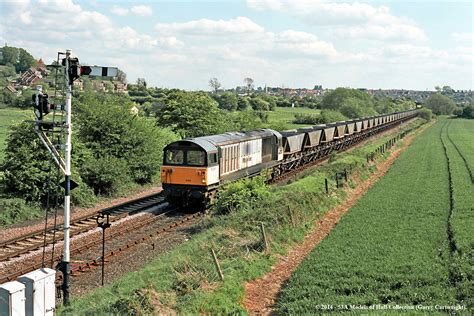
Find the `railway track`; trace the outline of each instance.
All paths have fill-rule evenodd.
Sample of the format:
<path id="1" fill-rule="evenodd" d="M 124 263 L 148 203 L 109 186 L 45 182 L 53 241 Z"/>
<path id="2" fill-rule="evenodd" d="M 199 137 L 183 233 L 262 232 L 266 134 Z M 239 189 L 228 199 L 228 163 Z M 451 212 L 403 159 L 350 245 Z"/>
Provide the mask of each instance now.
<path id="1" fill-rule="evenodd" d="M 106 236 L 106 240 L 118 241 L 119 246 L 114 247 L 103 257 L 106 259 L 113 257 L 140 244 L 150 241 L 153 238 L 177 228 L 190 221 L 204 215 L 204 213 L 197 213 L 189 215 L 178 216 L 178 218 L 170 223 L 166 216 L 176 211 L 174 208 L 169 208 L 156 215 L 149 217 L 137 217 L 132 221 L 115 226 Z M 88 238 L 75 245 L 71 249 L 71 253 L 76 257 L 88 252 L 93 254 L 93 259 L 85 260 L 73 260 L 71 266 L 71 271 L 74 275 L 75 272 L 85 272 L 90 271 L 93 267 L 101 265 L 101 256 L 96 255 L 101 248 L 102 242 L 102 234 L 99 232 L 95 238 Z M 15 279 L 19 276 L 45 266 L 42 260 L 38 257 L 27 265 L 22 264 L 13 266 L 0 275 L 0 283 L 7 282 Z M 156 226 L 151 233 L 136 233 L 142 231 L 139 229 L 153 224 Z M 135 233 L 137 235 L 126 243 L 120 242 L 126 235 Z M 58 254 L 52 259 L 51 267 L 55 268 L 53 263 L 60 263 L 62 254 Z M 58 274 L 56 279 L 61 280 L 63 275 Z"/>
<path id="2" fill-rule="evenodd" d="M 70 233 L 71 237 L 88 231 L 97 227 L 97 216 L 101 214 L 109 214 L 111 223 L 115 222 L 125 217 L 139 212 L 163 202 L 164 198 L 161 193 L 157 193 L 138 199 L 127 202 L 101 210 L 94 214 L 81 217 L 74 220 L 71 223 Z M 58 225 L 56 228 L 50 227 L 45 230 L 39 230 L 19 237 L 4 241 L 0 243 L 0 262 L 5 262 L 11 259 L 27 253 L 41 248 L 46 245 L 63 240 L 63 225 Z"/>

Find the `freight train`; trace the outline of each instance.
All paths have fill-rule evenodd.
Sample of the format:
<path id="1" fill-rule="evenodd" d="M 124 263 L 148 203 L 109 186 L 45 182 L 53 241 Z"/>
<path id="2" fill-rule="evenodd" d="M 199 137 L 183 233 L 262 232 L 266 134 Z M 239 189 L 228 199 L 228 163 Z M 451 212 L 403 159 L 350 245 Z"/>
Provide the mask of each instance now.
<path id="1" fill-rule="evenodd" d="M 264 170 L 269 170 L 268 174 L 271 179 L 275 179 L 287 172 L 301 166 L 326 157 L 332 153 L 342 150 L 373 135 L 400 124 L 417 116 L 419 109 L 406 111 L 320 125 L 280 132 L 270 129 L 263 129 L 246 132 L 232 132 L 216 135 L 185 139 L 171 143 L 164 148 L 164 160 L 161 169 L 161 180 L 163 189 L 169 201 L 184 205 L 192 201 L 210 201 L 220 185 L 259 174 Z"/>

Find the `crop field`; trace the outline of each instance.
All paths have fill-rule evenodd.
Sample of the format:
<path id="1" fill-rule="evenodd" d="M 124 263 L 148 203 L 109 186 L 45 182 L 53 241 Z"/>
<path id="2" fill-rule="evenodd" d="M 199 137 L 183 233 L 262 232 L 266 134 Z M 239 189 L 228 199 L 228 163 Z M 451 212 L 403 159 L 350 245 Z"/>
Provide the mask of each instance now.
<path id="1" fill-rule="evenodd" d="M 316 115 L 320 113 L 320 110 L 316 109 L 304 108 L 295 108 L 277 107 L 275 111 L 269 111 L 269 123 L 274 124 L 279 124 L 283 125 L 288 129 L 304 127 L 305 125 L 291 123 L 295 119 L 294 115 L 298 113 L 301 114 L 309 114 Z"/>
<path id="2" fill-rule="evenodd" d="M 350 305 L 365 306 L 384 304 L 412 306 L 459 305 L 473 308 L 473 285 L 472 281 L 473 251 L 472 230 L 474 226 L 473 210 L 474 200 L 474 190 L 468 169 L 474 158 L 473 137 L 474 122 L 465 120 L 440 119 L 437 123 L 425 131 L 412 144 L 395 162 L 387 174 L 344 216 L 336 227 L 329 235 L 305 260 L 295 272 L 282 293 L 278 303 L 279 311 L 283 313 L 311 313 L 325 309 L 336 311 L 343 309 L 353 309 Z"/>
<path id="3" fill-rule="evenodd" d="M 5 141 L 9 132 L 9 127 L 14 124 L 31 117 L 32 111 L 18 109 L 16 108 L 4 108 L 0 110 L 0 161 L 2 161 L 4 156 Z"/>

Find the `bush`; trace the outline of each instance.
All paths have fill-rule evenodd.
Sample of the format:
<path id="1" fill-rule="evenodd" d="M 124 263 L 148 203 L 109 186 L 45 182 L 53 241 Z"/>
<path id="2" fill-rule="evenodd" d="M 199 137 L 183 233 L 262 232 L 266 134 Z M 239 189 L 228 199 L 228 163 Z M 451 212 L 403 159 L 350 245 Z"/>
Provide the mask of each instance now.
<path id="1" fill-rule="evenodd" d="M 257 177 L 248 179 L 244 179 L 228 185 L 223 189 L 219 191 L 217 201 L 212 210 L 214 213 L 221 214 L 226 214 L 238 209 L 246 209 L 252 205 L 256 205 L 257 202 L 262 201 L 270 197 L 270 192 L 265 182 L 266 176 L 259 176 Z"/>
<path id="2" fill-rule="evenodd" d="M 422 118 L 428 121 L 430 121 L 432 119 L 433 115 L 431 110 L 427 108 L 424 108 L 420 110 L 419 115 Z"/>
<path id="3" fill-rule="evenodd" d="M 8 199 L 0 199 L 0 226 L 10 225 L 17 222 L 36 218 L 40 217 L 42 213 L 38 204 L 27 204 L 24 199 L 18 198 L 10 198 Z"/>
<path id="4" fill-rule="evenodd" d="M 463 108 L 462 112 L 461 117 L 470 119 L 474 119 L 474 104 L 471 104 Z"/>
<path id="5" fill-rule="evenodd" d="M 95 194 L 112 195 L 110 194 L 116 193 L 127 184 L 131 182 L 131 178 L 129 174 L 126 161 L 112 156 L 104 156 L 94 159 L 82 167 L 82 174 L 86 183 L 93 189 Z"/>
<path id="6" fill-rule="evenodd" d="M 293 116 L 295 116 L 295 118 L 292 122 L 292 123 L 297 124 L 307 124 L 311 125 L 318 124 L 320 120 L 320 116 L 311 114 L 307 114 L 297 113 Z"/>

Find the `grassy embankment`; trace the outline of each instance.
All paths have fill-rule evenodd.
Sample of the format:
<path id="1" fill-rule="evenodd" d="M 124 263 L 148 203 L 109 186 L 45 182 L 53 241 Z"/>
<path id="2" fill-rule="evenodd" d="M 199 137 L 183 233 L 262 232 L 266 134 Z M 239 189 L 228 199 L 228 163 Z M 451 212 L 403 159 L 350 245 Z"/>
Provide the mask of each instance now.
<path id="1" fill-rule="evenodd" d="M 240 303 L 243 297 L 245 281 L 256 278 L 269 271 L 279 255 L 286 253 L 290 246 L 301 241 L 307 232 L 312 228 L 314 221 L 345 198 L 345 190 L 335 188 L 334 173 L 352 166 L 354 178 L 366 178 L 375 168 L 372 164 L 367 165 L 365 156 L 397 133 L 398 129 L 393 134 L 384 136 L 350 152 L 339 154 L 332 158 L 330 163 L 322 166 L 297 181 L 285 186 L 271 187 L 262 184 L 257 180 L 240 182 L 229 186 L 220 199 L 220 211 L 226 210 L 224 205 L 233 210 L 228 214 L 209 217 L 199 226 L 198 232 L 186 243 L 159 257 L 139 271 L 130 273 L 116 281 L 83 297 L 74 299 L 68 311 L 72 314 L 94 313 L 165 312 L 170 308 L 181 313 L 219 313 L 242 312 L 243 308 Z M 211 247 L 215 249 L 226 279 L 220 283 L 209 251 Z M 271 252 L 267 253 L 263 252 L 259 224 L 264 222 L 270 241 Z M 324 194 L 324 178 L 329 178 L 331 191 L 329 195 Z M 347 185 L 354 187 L 354 183 L 351 179 Z M 60 313 L 67 312 L 61 308 Z"/>
<path id="2" fill-rule="evenodd" d="M 279 312 L 292 314 L 321 312 L 321 308 L 338 311 L 344 304 L 365 305 L 383 304 L 417 306 L 453 305 L 458 304 L 472 307 L 473 287 L 472 279 L 473 247 L 472 229 L 474 225 L 473 209 L 474 201 L 474 189 L 466 167 L 460 156 L 448 138 L 448 133 L 469 162 L 474 156 L 471 144 L 474 131 L 474 121 L 442 119 L 414 141 L 409 149 L 400 156 L 389 171 L 342 219 L 333 231 L 305 260 L 293 275 L 279 300 Z M 452 181 L 453 208 L 450 207 L 450 172 Z M 445 144 L 450 162 L 449 170 L 441 138 Z"/>
<path id="3" fill-rule="evenodd" d="M 7 108 L 1 108 L 0 111 L 0 162 L 3 160 L 6 141 L 9 131 L 9 127 L 26 119 L 31 119 L 33 115 L 33 111 L 31 109 L 25 110 L 14 108 L 9 107 Z"/>

